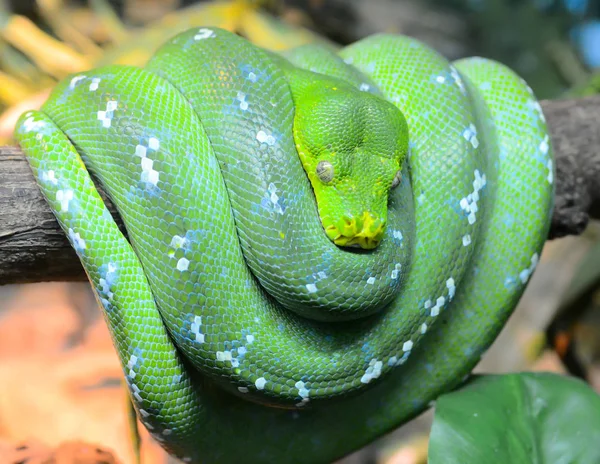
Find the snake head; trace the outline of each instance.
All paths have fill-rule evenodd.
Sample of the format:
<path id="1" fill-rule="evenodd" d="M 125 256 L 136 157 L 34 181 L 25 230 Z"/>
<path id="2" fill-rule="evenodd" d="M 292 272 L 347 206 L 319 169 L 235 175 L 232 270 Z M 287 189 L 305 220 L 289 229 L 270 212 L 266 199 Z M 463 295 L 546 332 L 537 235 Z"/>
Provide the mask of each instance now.
<path id="1" fill-rule="evenodd" d="M 408 148 L 408 128 L 403 114 L 395 106 L 375 95 L 359 91 L 340 81 L 315 77 L 314 85 L 306 84 L 294 93 L 295 108 L 294 125 L 294 138 L 300 159 L 311 183 L 316 198 L 320 219 L 326 234 L 336 245 L 372 249 L 378 246 L 385 233 L 389 191 L 400 183 L 400 173 Z"/>

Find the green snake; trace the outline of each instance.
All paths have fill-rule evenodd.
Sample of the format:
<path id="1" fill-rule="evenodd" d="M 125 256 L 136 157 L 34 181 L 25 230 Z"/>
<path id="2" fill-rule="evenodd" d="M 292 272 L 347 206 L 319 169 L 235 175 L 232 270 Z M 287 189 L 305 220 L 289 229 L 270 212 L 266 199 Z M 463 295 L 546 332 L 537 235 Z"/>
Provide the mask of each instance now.
<path id="1" fill-rule="evenodd" d="M 373 35 L 335 53 L 309 44 L 278 56 L 226 31 L 207 27 L 186 31 L 167 42 L 143 68 L 112 66 L 74 75 L 59 84 L 41 110 L 24 113 L 15 132 L 40 187 L 85 268 L 110 329 L 139 419 L 167 451 L 187 462 L 331 462 L 423 412 L 437 396 L 459 384 L 495 338 L 518 301 L 538 261 L 548 228 L 553 196 L 552 150 L 541 108 L 527 84 L 503 65 L 477 57 L 451 63 L 415 39 L 396 35 Z M 124 220 L 126 236 L 120 231 L 95 187 L 100 184 Z"/>

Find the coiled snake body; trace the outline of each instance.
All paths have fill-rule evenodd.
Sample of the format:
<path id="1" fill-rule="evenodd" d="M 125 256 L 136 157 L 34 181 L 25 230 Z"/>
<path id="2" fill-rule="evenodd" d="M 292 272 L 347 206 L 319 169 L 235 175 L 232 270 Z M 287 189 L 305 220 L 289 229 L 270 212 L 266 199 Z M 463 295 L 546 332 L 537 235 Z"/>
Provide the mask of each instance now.
<path id="1" fill-rule="evenodd" d="M 41 111 L 24 113 L 15 132 L 43 192 L 81 260 L 105 314 L 139 418 L 168 451 L 188 462 L 327 462 L 344 455 L 419 413 L 438 395 L 458 384 L 495 338 L 517 302 L 535 266 L 547 232 L 553 192 L 552 152 L 541 108 L 527 85 L 503 65 L 475 57 L 451 64 L 416 40 L 392 35 L 372 36 L 335 53 L 308 46 L 288 52 L 287 61 L 219 28 L 199 28 L 181 34 L 162 47 L 144 69 L 113 66 L 76 75 L 59 84 Z M 115 204 L 126 225 L 128 240 L 122 235 L 102 201 L 86 168 L 92 173 Z M 337 246 L 355 244 L 371 250 Z"/>

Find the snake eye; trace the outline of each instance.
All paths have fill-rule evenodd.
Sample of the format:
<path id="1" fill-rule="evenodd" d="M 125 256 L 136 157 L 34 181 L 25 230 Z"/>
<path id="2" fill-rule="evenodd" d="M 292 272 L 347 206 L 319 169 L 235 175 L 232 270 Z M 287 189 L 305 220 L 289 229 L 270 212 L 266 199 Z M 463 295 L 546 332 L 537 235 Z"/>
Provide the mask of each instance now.
<path id="1" fill-rule="evenodd" d="M 398 170 L 396 173 L 391 185 L 391 188 L 395 188 L 396 187 L 400 184 L 402 176 L 401 170 Z"/>
<path id="2" fill-rule="evenodd" d="M 334 169 L 332 164 L 328 161 L 320 161 L 316 167 L 316 171 L 317 175 L 322 182 L 327 183 L 333 179 L 334 175 Z"/>

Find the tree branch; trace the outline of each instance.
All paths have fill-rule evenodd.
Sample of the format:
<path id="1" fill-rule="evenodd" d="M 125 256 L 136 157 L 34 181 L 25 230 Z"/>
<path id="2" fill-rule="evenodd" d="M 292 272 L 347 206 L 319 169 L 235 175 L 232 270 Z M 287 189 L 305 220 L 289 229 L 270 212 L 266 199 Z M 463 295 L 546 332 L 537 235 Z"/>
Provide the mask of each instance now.
<path id="1" fill-rule="evenodd" d="M 66 280 L 84 280 L 85 276 L 79 261 L 38 189 L 24 155 L 17 147 L 0 147 L 0 284 Z M 556 157 L 556 198 L 550 233 L 550 238 L 579 234 L 585 229 L 590 217 L 600 218 L 600 95 L 583 99 L 541 102 L 549 126 Z M 109 205 L 109 209 L 116 215 L 114 208 Z"/>
<path id="2" fill-rule="evenodd" d="M 86 279 L 82 266 L 36 184 L 29 166 L 23 153 L 16 147 L 0 147 L 0 285 L 7 284 L 49 281 L 80 281 Z M 111 212 L 118 218 L 117 212 L 106 196 L 102 195 Z M 119 222 L 122 231 L 124 226 Z"/>
<path id="3" fill-rule="evenodd" d="M 591 218 L 600 218 L 600 95 L 581 99 L 546 101 L 542 102 L 542 108 L 547 120 L 556 157 L 556 188 L 555 205 L 549 238 L 556 238 L 568 235 L 576 235 L 582 233 Z"/>

